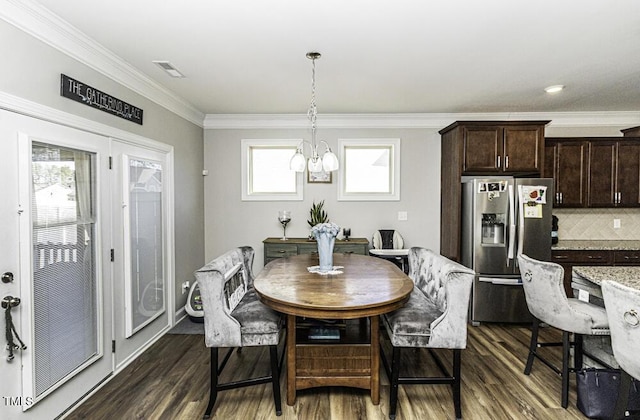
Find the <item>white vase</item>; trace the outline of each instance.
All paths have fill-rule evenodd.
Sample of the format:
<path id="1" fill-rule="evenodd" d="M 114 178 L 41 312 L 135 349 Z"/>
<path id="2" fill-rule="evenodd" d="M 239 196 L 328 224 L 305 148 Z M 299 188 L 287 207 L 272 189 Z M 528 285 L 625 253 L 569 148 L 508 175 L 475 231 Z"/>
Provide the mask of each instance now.
<path id="1" fill-rule="evenodd" d="M 335 236 L 329 233 L 324 232 L 316 234 L 316 238 L 319 257 L 319 269 L 321 272 L 325 272 L 333 270 L 333 252 L 335 241 Z"/>

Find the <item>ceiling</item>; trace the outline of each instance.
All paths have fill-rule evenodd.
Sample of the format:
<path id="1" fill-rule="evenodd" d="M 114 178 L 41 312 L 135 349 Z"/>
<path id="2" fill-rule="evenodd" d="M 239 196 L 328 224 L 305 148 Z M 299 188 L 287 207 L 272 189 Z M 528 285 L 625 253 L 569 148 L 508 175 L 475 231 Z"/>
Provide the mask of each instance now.
<path id="1" fill-rule="evenodd" d="M 319 51 L 323 57 L 315 63 L 318 113 L 420 113 L 640 111 L 640 0 L 540 0 L 536 1 L 506 0 L 391 1 L 347 0 L 180 0 L 113 0 L 96 2 L 83 0 L 41 0 L 37 1 L 132 66 L 206 114 L 305 113 L 311 97 L 311 61 L 304 56 L 310 51 Z M 154 59 L 168 61 L 187 77 L 174 80 L 153 63 Z M 562 92 L 552 95 L 544 92 L 545 87 L 558 84 L 567 86 Z"/>

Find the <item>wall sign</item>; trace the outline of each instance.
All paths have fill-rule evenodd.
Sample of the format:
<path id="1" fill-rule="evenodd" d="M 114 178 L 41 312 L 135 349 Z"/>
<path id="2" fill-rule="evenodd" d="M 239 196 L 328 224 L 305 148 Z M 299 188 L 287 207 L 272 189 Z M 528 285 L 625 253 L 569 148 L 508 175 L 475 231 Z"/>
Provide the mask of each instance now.
<path id="1" fill-rule="evenodd" d="M 61 74 L 60 94 L 65 97 L 111 114 L 136 123 L 142 125 L 143 123 L 143 110 L 85 84 L 63 74 Z"/>

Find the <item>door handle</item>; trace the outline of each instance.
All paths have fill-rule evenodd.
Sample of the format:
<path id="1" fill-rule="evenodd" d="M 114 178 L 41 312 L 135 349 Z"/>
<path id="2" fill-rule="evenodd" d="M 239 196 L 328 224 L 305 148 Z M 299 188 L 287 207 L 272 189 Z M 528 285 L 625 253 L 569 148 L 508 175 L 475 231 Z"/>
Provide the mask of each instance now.
<path id="1" fill-rule="evenodd" d="M 19 305 L 21 301 L 20 298 L 11 296 L 5 296 L 1 302 L 1 307 L 4 309 L 11 308 L 15 307 Z"/>
<path id="2" fill-rule="evenodd" d="M 1 277 L 1 281 L 4 283 L 9 283 L 14 281 L 14 276 L 12 272 L 4 272 Z"/>

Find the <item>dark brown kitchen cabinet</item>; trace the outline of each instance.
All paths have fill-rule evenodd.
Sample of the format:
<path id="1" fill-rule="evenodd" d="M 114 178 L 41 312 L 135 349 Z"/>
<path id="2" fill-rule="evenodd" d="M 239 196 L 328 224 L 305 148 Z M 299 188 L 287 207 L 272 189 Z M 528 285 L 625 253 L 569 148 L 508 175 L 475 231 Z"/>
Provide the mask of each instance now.
<path id="1" fill-rule="evenodd" d="M 588 207 L 640 207 L 640 143 L 639 139 L 609 140 L 598 139 L 589 141 L 589 174 Z"/>
<path id="2" fill-rule="evenodd" d="M 494 124 L 470 125 L 462 126 L 463 138 L 463 171 L 464 175 L 480 174 L 484 175 L 508 173 L 540 173 L 542 169 L 544 142 L 544 126 L 537 125 L 498 125 Z"/>
<path id="3" fill-rule="evenodd" d="M 540 176 L 544 159 L 544 130 L 549 121 L 458 121 L 439 131 L 441 138 L 441 184 L 440 253 L 453 260 L 460 261 L 461 192 L 462 175 L 492 176 L 501 175 L 523 175 Z"/>
<path id="4" fill-rule="evenodd" d="M 545 142 L 545 163 L 543 177 L 554 178 L 554 207 L 585 207 L 587 204 L 587 182 L 588 178 L 587 169 L 587 158 L 588 142 L 583 140 L 576 139 L 547 138 Z"/>
<path id="5" fill-rule="evenodd" d="M 614 265 L 629 265 L 636 266 L 640 265 L 640 251 L 636 250 L 614 250 L 613 255 Z"/>
<path id="6" fill-rule="evenodd" d="M 572 275 L 572 270 L 573 266 L 588 266 L 609 265 L 613 265 L 613 256 L 612 251 L 608 250 L 552 250 L 552 261 L 562 266 L 564 270 L 564 286 L 567 296 L 573 296 L 571 285 Z"/>
<path id="7" fill-rule="evenodd" d="M 573 296 L 571 285 L 573 266 L 618 266 L 623 265 L 632 266 L 636 266 L 640 265 L 640 250 L 605 250 L 601 249 L 597 250 L 554 250 L 552 252 L 552 261 L 562 266 L 564 270 L 564 286 L 568 296 Z"/>

